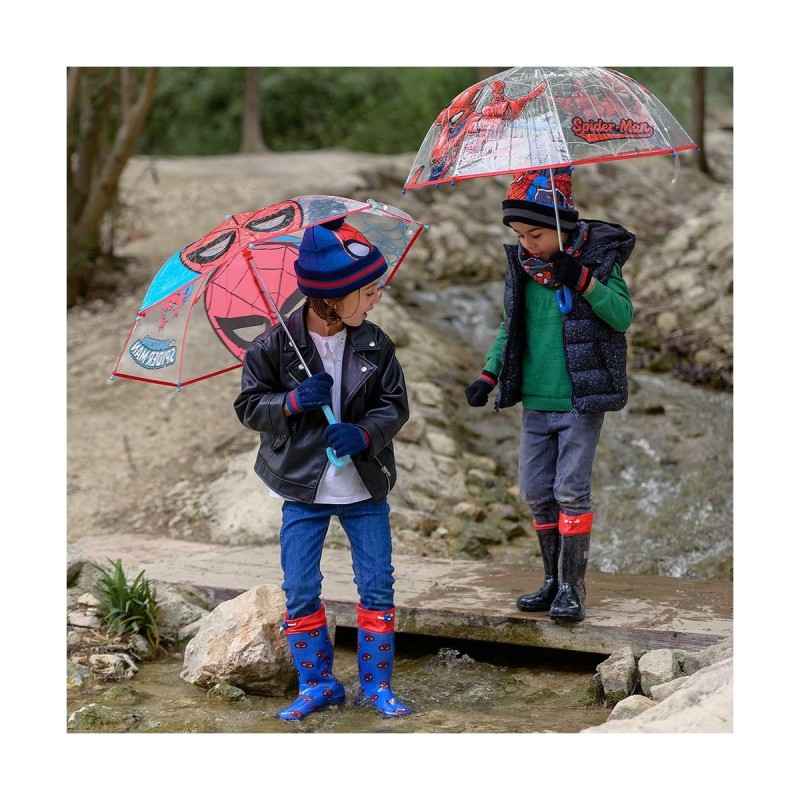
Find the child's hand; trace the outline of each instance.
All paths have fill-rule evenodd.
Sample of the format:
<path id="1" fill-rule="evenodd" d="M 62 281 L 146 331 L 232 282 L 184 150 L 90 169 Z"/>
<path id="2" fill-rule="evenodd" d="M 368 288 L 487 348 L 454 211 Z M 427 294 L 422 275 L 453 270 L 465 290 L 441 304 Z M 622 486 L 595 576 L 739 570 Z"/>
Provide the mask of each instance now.
<path id="1" fill-rule="evenodd" d="M 297 387 L 286 395 L 285 404 L 291 415 L 332 404 L 331 391 L 333 384 L 333 377 L 326 372 L 320 372 L 301 382 Z"/>
<path id="2" fill-rule="evenodd" d="M 583 266 L 571 255 L 559 250 L 555 252 L 551 258 L 553 279 L 557 284 L 561 284 L 580 292 L 584 292 L 588 287 L 592 277 L 592 273 L 587 267 Z"/>
<path id="3" fill-rule="evenodd" d="M 485 406 L 488 400 L 488 396 L 497 384 L 497 376 L 492 373 L 487 371 L 483 371 L 478 379 L 465 389 L 465 394 L 469 405 L 475 407 Z"/>
<path id="4" fill-rule="evenodd" d="M 342 458 L 349 455 L 355 455 L 366 449 L 369 445 L 369 437 L 365 429 L 360 426 L 349 423 L 334 423 L 325 429 L 324 434 L 330 443 L 337 458 Z"/>

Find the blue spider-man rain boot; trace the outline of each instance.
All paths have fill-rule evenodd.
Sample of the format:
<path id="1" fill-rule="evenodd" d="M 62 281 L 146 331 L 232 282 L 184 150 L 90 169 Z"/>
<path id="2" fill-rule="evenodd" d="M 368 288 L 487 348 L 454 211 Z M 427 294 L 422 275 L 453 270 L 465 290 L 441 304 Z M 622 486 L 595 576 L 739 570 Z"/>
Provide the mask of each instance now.
<path id="1" fill-rule="evenodd" d="M 324 605 L 318 611 L 310 615 L 292 620 L 285 616 L 282 626 L 286 634 L 294 664 L 297 671 L 299 684 L 299 694 L 295 701 L 288 707 L 278 712 L 277 718 L 290 721 L 303 719 L 309 714 L 326 706 L 341 704 L 345 698 L 345 687 L 331 674 L 334 654 L 333 647 L 327 628 L 327 622 Z"/>
<path id="2" fill-rule="evenodd" d="M 358 639 L 357 648 L 357 655 L 361 688 L 361 696 L 355 703 L 360 706 L 370 703 L 385 717 L 399 717 L 411 714 L 412 710 L 395 697 L 390 686 L 394 663 L 394 608 L 384 611 L 373 611 L 367 610 L 358 605 L 357 610 Z"/>

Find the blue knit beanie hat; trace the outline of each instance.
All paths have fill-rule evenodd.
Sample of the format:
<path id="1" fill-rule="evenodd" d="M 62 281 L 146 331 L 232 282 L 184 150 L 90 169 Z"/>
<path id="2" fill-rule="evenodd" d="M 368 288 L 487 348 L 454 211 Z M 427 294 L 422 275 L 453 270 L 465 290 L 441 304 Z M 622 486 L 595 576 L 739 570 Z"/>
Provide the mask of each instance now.
<path id="1" fill-rule="evenodd" d="M 341 218 L 307 228 L 304 233 L 295 267 L 295 272 L 299 289 L 305 296 L 315 298 L 331 298 L 342 297 L 375 281 L 388 270 L 388 266 L 381 252 L 369 242 L 362 233 Z"/>
<path id="2" fill-rule="evenodd" d="M 503 222 L 506 226 L 514 220 L 532 226 L 557 230 L 557 224 L 549 168 L 540 171 L 531 170 L 515 176 L 512 182 L 506 199 L 502 202 Z M 575 229 L 578 223 L 579 215 L 573 206 L 571 177 L 573 170 L 573 166 L 553 168 L 553 177 L 558 208 L 558 224 L 562 231 L 569 232 Z"/>

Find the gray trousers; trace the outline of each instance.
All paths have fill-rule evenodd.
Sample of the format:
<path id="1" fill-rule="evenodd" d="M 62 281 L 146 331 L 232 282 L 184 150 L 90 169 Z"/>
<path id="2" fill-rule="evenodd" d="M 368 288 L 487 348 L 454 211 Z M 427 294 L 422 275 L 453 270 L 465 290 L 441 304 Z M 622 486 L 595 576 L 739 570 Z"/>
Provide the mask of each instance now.
<path id="1" fill-rule="evenodd" d="M 593 462 L 604 419 L 604 412 L 577 415 L 571 412 L 539 411 L 524 409 L 522 415 L 519 462 L 519 481 L 521 497 L 529 506 L 538 525 L 545 525 L 557 522 L 560 511 L 569 516 L 577 516 L 591 511 L 591 479 Z"/>

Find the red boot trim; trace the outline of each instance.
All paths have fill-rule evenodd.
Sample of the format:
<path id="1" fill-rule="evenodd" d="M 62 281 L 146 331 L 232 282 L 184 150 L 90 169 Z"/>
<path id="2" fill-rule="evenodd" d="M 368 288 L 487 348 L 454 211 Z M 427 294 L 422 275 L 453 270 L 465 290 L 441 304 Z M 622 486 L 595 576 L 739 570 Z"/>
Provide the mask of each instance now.
<path id="1" fill-rule="evenodd" d="M 569 516 L 560 511 L 558 525 L 560 534 L 564 536 L 590 534 L 593 526 L 592 525 L 593 512 L 589 512 L 575 516 Z"/>
<path id="2" fill-rule="evenodd" d="M 283 626 L 287 634 L 299 633 L 317 629 L 327 624 L 326 614 L 323 604 L 318 611 L 306 616 L 292 620 L 285 613 Z"/>
<path id="3" fill-rule="evenodd" d="M 394 631 L 395 611 L 394 607 L 385 611 L 366 610 L 359 604 L 357 607 L 357 628 L 374 633 L 389 633 Z"/>
<path id="4" fill-rule="evenodd" d="M 559 526 L 559 522 L 543 523 L 538 523 L 533 519 L 533 525 L 534 529 L 538 532 L 557 532 Z"/>

